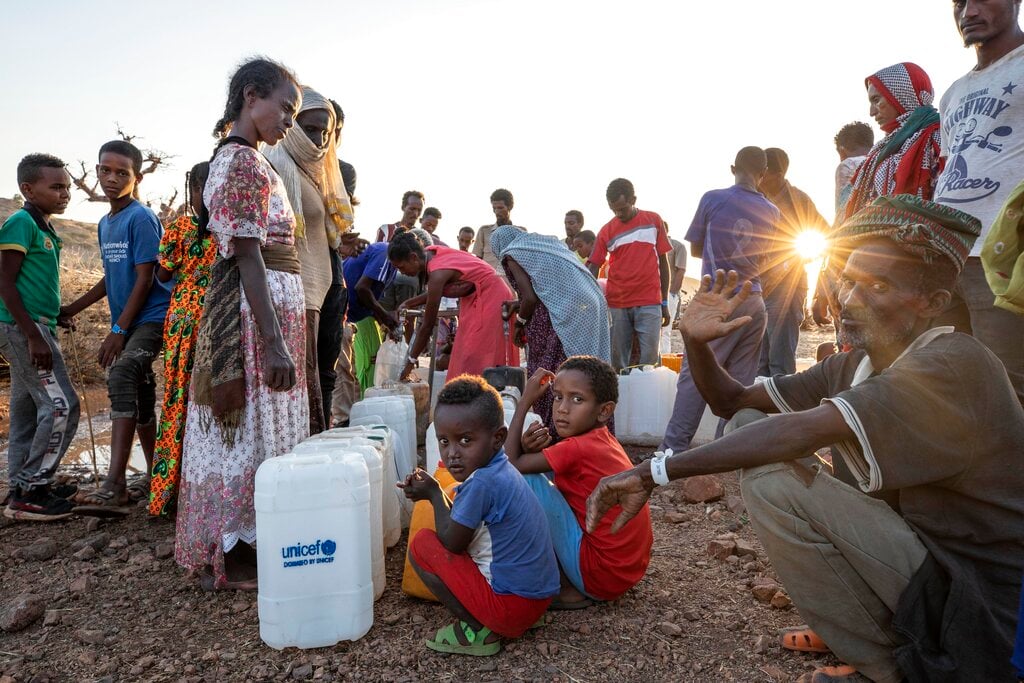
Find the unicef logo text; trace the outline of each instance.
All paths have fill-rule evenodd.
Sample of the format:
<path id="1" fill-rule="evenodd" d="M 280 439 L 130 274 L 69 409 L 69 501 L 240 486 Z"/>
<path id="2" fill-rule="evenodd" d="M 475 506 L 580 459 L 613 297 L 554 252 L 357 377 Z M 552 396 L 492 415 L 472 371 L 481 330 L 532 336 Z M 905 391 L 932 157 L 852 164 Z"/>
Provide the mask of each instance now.
<path id="1" fill-rule="evenodd" d="M 333 563 L 333 556 L 338 548 L 335 541 L 329 539 L 323 540 L 318 540 L 314 543 L 299 543 L 281 548 L 281 555 L 284 560 L 283 567 L 287 568 L 317 564 Z"/>

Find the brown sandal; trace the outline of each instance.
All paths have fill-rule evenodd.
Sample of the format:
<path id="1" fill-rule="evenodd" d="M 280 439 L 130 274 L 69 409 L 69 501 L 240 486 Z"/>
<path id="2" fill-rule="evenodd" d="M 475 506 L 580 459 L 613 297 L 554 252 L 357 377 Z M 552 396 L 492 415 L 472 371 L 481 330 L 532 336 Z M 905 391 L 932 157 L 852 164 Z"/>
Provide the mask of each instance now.
<path id="1" fill-rule="evenodd" d="M 811 629 L 805 626 L 791 629 L 786 629 L 780 637 L 780 643 L 782 647 L 788 650 L 800 652 L 821 653 L 829 653 L 831 651 L 827 644 Z"/>
<path id="2" fill-rule="evenodd" d="M 74 499 L 77 504 L 72 511 L 76 514 L 100 517 L 123 517 L 130 514 L 130 508 L 126 506 L 127 500 L 127 494 L 123 492 L 120 497 L 112 491 L 100 488 L 91 491 L 78 493 Z"/>

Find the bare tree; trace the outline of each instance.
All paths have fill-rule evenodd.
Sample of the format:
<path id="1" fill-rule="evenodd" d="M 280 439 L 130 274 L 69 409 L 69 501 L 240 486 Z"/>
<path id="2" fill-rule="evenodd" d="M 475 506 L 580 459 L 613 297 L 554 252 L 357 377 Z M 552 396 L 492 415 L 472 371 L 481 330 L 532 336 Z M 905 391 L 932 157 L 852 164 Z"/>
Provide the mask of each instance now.
<path id="1" fill-rule="evenodd" d="M 172 223 L 187 212 L 187 208 L 185 203 L 176 203 L 179 193 L 176 187 L 171 197 L 165 200 L 159 199 L 159 210 L 157 213 L 158 218 L 163 226 Z"/>
<path id="2" fill-rule="evenodd" d="M 93 177 L 85 162 L 80 160 L 80 171 L 78 175 L 69 171 L 74 185 L 86 194 L 88 202 L 104 202 L 108 201 L 105 195 L 100 191 L 98 178 Z M 144 176 L 152 173 L 171 159 L 174 156 L 153 148 L 142 150 L 144 162 L 140 175 Z M 115 123 L 117 135 L 124 141 L 131 143 L 139 136 L 127 134 L 116 121 Z M 177 189 L 170 201 L 172 205 L 177 196 Z"/>

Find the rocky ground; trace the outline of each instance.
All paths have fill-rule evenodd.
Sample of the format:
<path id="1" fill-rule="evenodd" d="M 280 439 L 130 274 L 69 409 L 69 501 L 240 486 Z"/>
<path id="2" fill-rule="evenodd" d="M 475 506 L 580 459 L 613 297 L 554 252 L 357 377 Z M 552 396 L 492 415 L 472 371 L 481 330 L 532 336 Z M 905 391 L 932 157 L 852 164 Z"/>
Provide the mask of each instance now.
<path id="1" fill-rule="evenodd" d="M 483 659 L 439 655 L 425 649 L 420 642 L 447 621 L 442 607 L 406 597 L 399 591 L 405 546 L 404 541 L 387 553 L 388 590 L 375 607 L 375 626 L 362 640 L 313 651 L 274 651 L 260 642 L 255 594 L 202 592 L 173 561 L 173 523 L 149 518 L 140 509 L 124 520 L 75 519 L 45 525 L 0 521 L 0 660 L 0 681 L 324 681 L 790 681 L 821 660 L 779 650 L 777 631 L 801 621 L 775 580 L 744 514 L 734 475 L 717 482 L 691 480 L 659 490 L 652 502 L 656 538 L 651 566 L 644 580 L 619 601 L 578 612 L 552 613 L 552 623 L 508 644 L 499 656 Z M 688 502 L 708 495 L 724 497 L 710 504 Z"/>
<path id="2" fill-rule="evenodd" d="M 800 624 L 800 618 L 776 580 L 744 512 L 734 474 L 713 478 L 696 478 L 659 489 L 652 501 L 655 541 L 651 565 L 644 580 L 620 600 L 581 611 L 552 613 L 552 623 L 506 645 L 501 655 L 482 659 L 439 655 L 424 648 L 421 641 L 449 620 L 441 606 L 406 597 L 400 591 L 405 539 L 387 553 L 388 589 L 375 606 L 374 627 L 362 640 L 324 649 L 275 651 L 260 642 L 255 594 L 205 593 L 173 561 L 173 521 L 149 518 L 142 509 L 117 522 L 78 518 L 47 524 L 14 523 L 0 516 L 0 683 L 60 681 L 638 681 L 790 681 L 832 658 L 786 652 L 777 646 L 779 629 Z M 102 390 L 90 391 L 97 422 L 103 421 Z M 74 451 L 88 447 L 88 432 L 83 424 Z M 85 477 L 88 470 L 80 465 L 67 468 L 68 475 Z M 812 338 L 801 343 L 802 356 L 818 341 Z M 6 459 L 0 454 L 0 478 L 6 482 Z M 0 410 L 0 435 L 6 436 L 6 416 Z M 0 406 L 7 407 L 6 387 L 0 387 Z"/>

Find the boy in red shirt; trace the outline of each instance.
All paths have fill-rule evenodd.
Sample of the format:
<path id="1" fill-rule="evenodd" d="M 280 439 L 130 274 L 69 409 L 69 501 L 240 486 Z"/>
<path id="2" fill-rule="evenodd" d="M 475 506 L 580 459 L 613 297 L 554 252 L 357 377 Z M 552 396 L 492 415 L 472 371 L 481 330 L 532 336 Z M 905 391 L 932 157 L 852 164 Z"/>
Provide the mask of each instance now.
<path id="1" fill-rule="evenodd" d="M 639 364 L 652 365 L 659 361 L 660 328 L 671 323 L 668 306 L 670 272 L 667 255 L 672 249 L 662 220 L 657 213 L 637 209 L 634 187 L 628 179 L 619 178 L 610 183 L 606 192 L 607 204 L 616 216 L 599 231 L 587 265 L 596 278 L 607 258 L 609 262 L 606 296 L 611 318 L 611 361 L 617 371 L 629 365 L 634 333 L 638 339 L 640 353 Z"/>
<path id="2" fill-rule="evenodd" d="M 610 531 L 612 515 L 607 515 L 592 534 L 585 531 L 586 500 L 602 478 L 631 469 L 632 464 L 621 446 L 606 426 L 613 414 L 618 395 L 617 377 L 610 365 L 592 356 L 574 356 L 562 363 L 557 375 L 542 368 L 537 370 L 528 383 L 509 429 L 505 450 L 510 462 L 522 473 L 539 500 L 546 514 L 562 576 L 562 586 L 559 596 L 552 604 L 552 609 L 576 609 L 588 606 L 595 600 L 615 600 L 640 581 L 649 563 L 653 540 L 650 513 L 646 505 L 636 517 L 614 535 Z M 553 421 L 561 441 L 538 452 L 524 454 L 521 435 L 526 414 L 532 404 L 549 389 L 553 392 Z"/>

